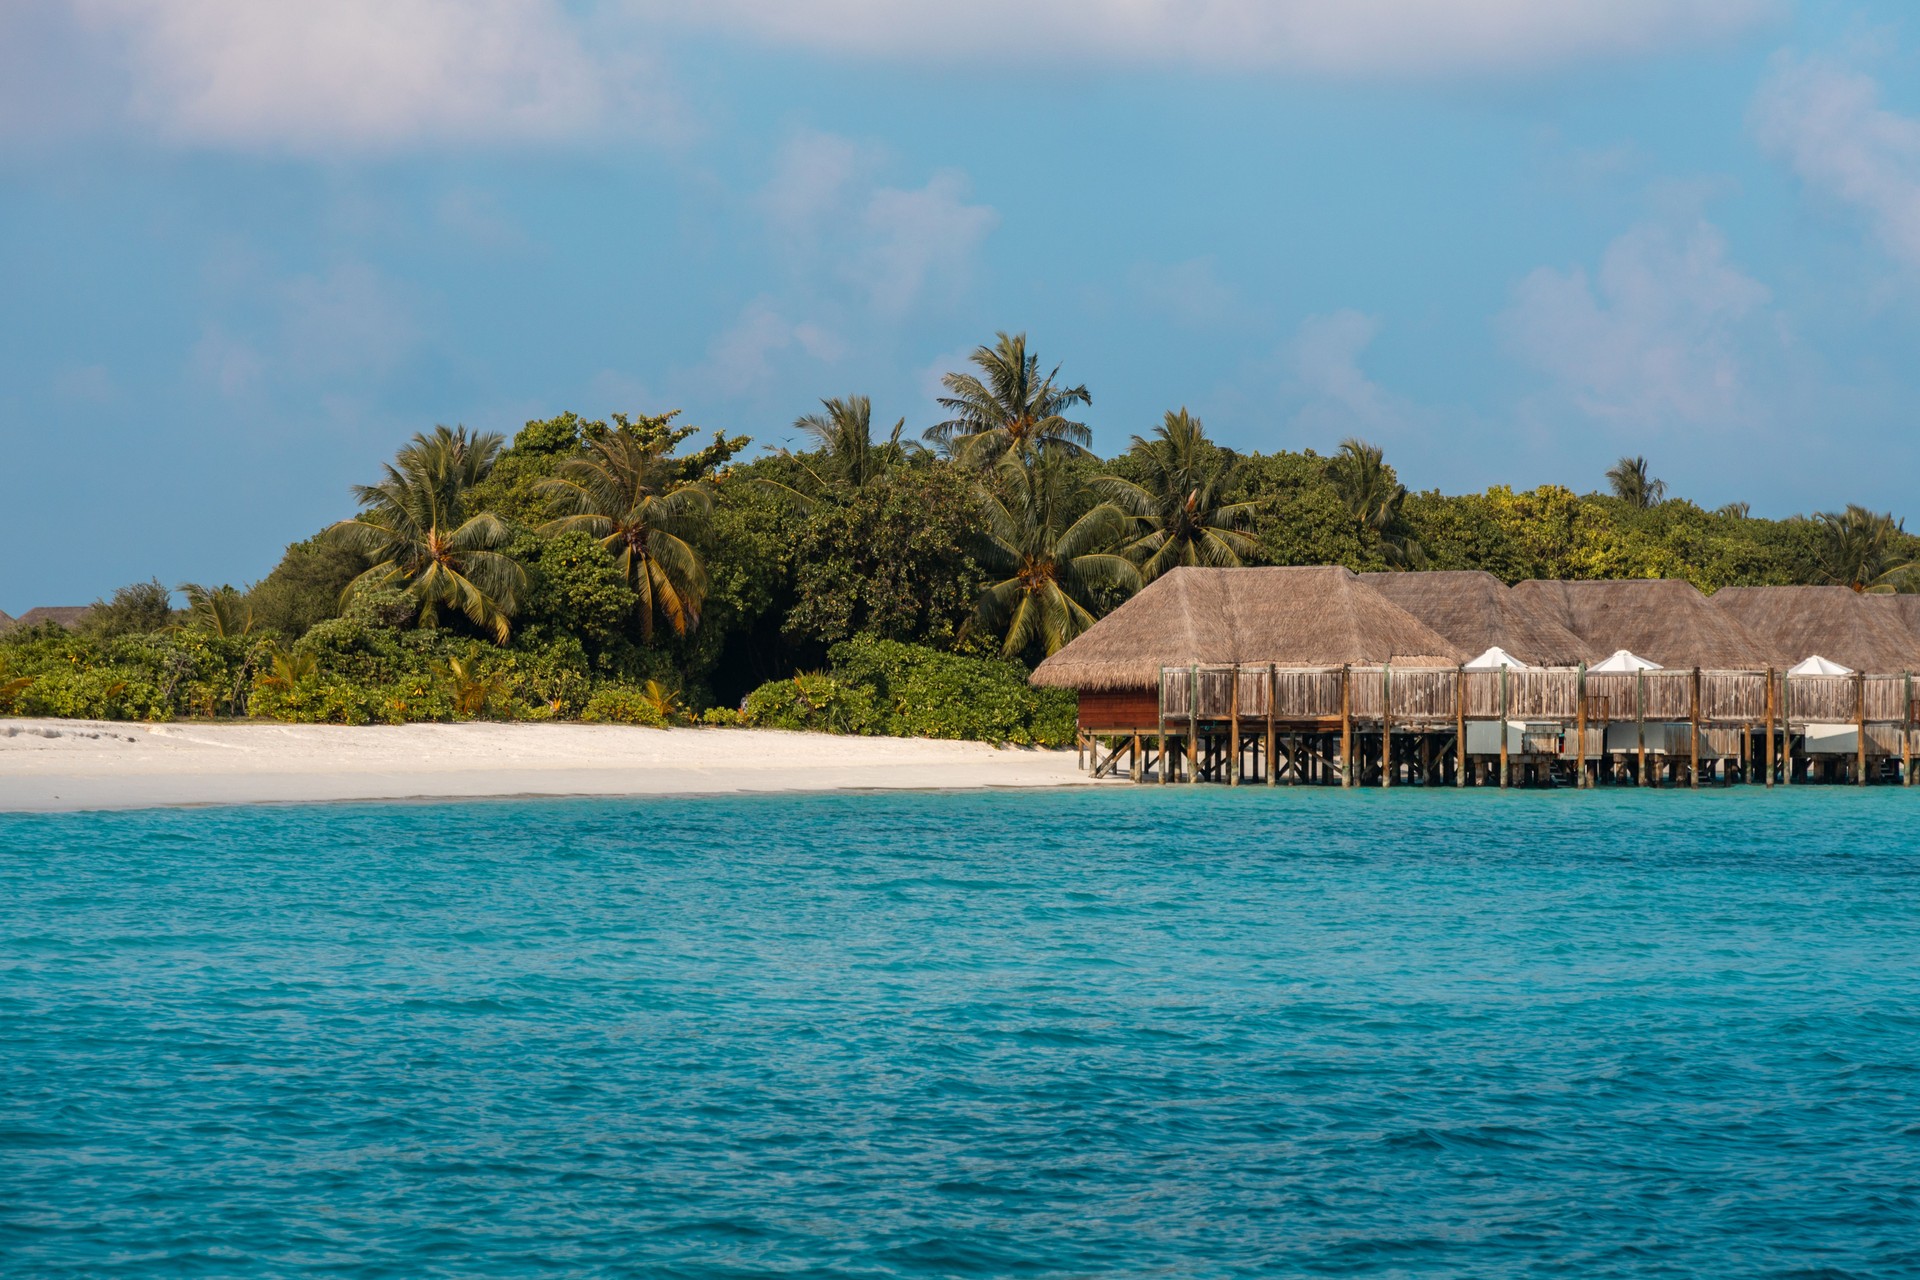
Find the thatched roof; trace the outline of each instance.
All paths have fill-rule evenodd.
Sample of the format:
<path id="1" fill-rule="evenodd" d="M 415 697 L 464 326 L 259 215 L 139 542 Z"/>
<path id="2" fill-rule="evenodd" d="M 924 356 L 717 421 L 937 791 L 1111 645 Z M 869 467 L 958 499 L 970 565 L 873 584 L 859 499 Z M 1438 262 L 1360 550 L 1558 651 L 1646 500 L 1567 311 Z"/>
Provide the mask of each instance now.
<path id="1" fill-rule="evenodd" d="M 4 611 L 0 609 L 0 634 L 3 634 L 15 625 L 15 620 L 8 614 Z"/>
<path id="2" fill-rule="evenodd" d="M 1390 662 L 1410 666 L 1452 666 L 1471 656 L 1398 607 L 1344 567 L 1218 569 L 1182 567 L 1169 571 L 1041 664 L 1031 679 L 1036 685 L 1096 690 L 1157 687 L 1161 667 L 1195 664 L 1264 663 L 1310 666 Z"/>
<path id="3" fill-rule="evenodd" d="M 70 630 L 76 627 L 92 610 L 92 606 L 42 606 L 30 609 L 14 622 L 17 627 L 26 628 L 52 622 Z"/>
<path id="4" fill-rule="evenodd" d="M 1869 606 L 1891 620 L 1892 624 L 1914 639 L 1920 642 L 1920 594 L 1902 593 L 1898 594 L 1869 594 L 1862 597 Z"/>
<path id="5" fill-rule="evenodd" d="M 1554 619 L 1538 600 L 1517 596 L 1500 579 L 1484 571 L 1364 573 L 1360 578 L 1454 645 L 1473 656 L 1497 646 L 1529 666 L 1573 666 L 1584 658 L 1589 647 L 1574 633 Z"/>
<path id="6" fill-rule="evenodd" d="M 1876 608 L 1866 597 L 1844 586 L 1724 587 L 1712 597 L 1713 605 L 1738 620 L 1768 648 L 1771 664 L 1785 668 L 1817 654 L 1858 671 L 1885 673 L 1920 670 L 1920 636 L 1909 634 L 1892 612 Z"/>
<path id="7" fill-rule="evenodd" d="M 1543 609 L 1550 617 L 1586 642 L 1586 660 L 1592 664 L 1622 649 L 1670 668 L 1756 669 L 1769 664 L 1768 649 L 1735 619 L 1712 605 L 1695 587 L 1681 579 L 1608 581 L 1525 581 L 1512 587 L 1514 595 Z"/>

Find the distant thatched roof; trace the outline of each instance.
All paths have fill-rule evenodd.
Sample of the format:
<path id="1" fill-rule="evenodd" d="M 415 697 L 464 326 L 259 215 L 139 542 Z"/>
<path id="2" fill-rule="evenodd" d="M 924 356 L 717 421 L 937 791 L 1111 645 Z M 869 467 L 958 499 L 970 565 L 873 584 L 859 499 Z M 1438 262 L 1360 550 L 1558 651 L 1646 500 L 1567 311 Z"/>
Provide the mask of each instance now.
<path id="1" fill-rule="evenodd" d="M 1738 620 L 1768 649 L 1772 665 L 1786 667 L 1818 654 L 1857 671 L 1889 673 L 1920 669 L 1920 637 L 1909 633 L 1893 612 L 1875 607 L 1868 598 L 1844 586 L 1724 587 L 1711 598 L 1714 606 Z"/>
<path id="2" fill-rule="evenodd" d="M 30 609 L 15 622 L 15 626 L 22 628 L 34 627 L 50 621 L 70 630 L 76 627 L 92 610 L 92 606 L 42 606 Z"/>
<path id="3" fill-rule="evenodd" d="M 1537 604 L 1546 614 L 1586 642 L 1586 660 L 1591 664 L 1623 648 L 1668 668 L 1755 669 L 1769 664 L 1768 649 L 1735 619 L 1712 605 L 1694 586 L 1679 579 L 1608 581 L 1525 581 L 1511 588 L 1516 597 Z"/>
<path id="4" fill-rule="evenodd" d="M 1410 666 L 1455 665 L 1470 656 L 1341 567 L 1255 568 L 1181 568 L 1172 569 L 1040 665 L 1031 678 L 1036 685 L 1095 690 L 1156 687 L 1161 667 L 1195 664 L 1264 663 L 1310 666 L 1389 662 Z"/>
<path id="5" fill-rule="evenodd" d="M 0 634 L 3 634 L 15 625 L 15 620 L 8 614 L 4 611 L 0 609 Z"/>
<path id="6" fill-rule="evenodd" d="M 1580 637 L 1555 620 L 1538 599 L 1518 596 L 1495 576 L 1484 571 L 1384 572 L 1361 575 L 1362 580 L 1467 654 L 1479 654 L 1497 646 L 1524 663 L 1536 666 L 1572 666 L 1583 660 L 1589 648 Z"/>

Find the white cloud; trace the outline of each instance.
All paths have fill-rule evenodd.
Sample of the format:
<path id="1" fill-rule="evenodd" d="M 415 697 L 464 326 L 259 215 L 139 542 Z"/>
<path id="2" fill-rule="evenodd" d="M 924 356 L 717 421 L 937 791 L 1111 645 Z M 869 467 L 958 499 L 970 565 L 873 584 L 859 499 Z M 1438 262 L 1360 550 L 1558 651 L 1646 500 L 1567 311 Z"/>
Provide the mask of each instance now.
<path id="1" fill-rule="evenodd" d="M 783 145 L 775 161 L 775 173 L 753 200 L 773 228 L 803 236 L 819 233 L 822 222 L 844 211 L 855 187 L 876 169 L 881 158 L 878 149 L 839 135 L 811 130 L 797 133 Z"/>
<path id="2" fill-rule="evenodd" d="M 396 147 L 424 141 L 526 141 L 569 137 L 612 124 L 616 115 L 662 113 L 663 103 L 639 95 L 635 70 L 596 48 L 558 0 L 327 0 L 323 3 L 268 3 L 261 0 L 71 0 L 82 24 L 122 50 L 128 82 L 128 111 L 166 138 L 185 143 L 314 151 Z"/>
<path id="3" fill-rule="evenodd" d="M 693 374 L 698 385 L 725 396 L 742 396 L 766 385 L 775 378 L 774 355 L 796 348 L 816 361 L 831 363 L 845 355 L 845 344 L 831 331 L 811 322 L 794 323 L 786 319 L 772 299 L 761 296 L 748 304 L 734 323 L 711 342 L 705 359 Z"/>
<path id="4" fill-rule="evenodd" d="M 964 5 L 945 0 L 706 0 L 695 6 L 660 0 L 632 0 L 635 11 L 686 24 L 718 28 L 778 44 L 859 54 L 947 60 L 986 58 L 1052 65 L 1070 61 L 1113 61 L 1141 64 L 1180 63 L 1305 70 L 1341 74 L 1441 74 L 1496 70 L 1528 71 L 1583 59 L 1641 55 L 1724 38 L 1762 23 L 1785 11 L 1785 0 L 980 0 Z"/>
<path id="5" fill-rule="evenodd" d="M 207 383 L 224 397 L 232 399 L 246 395 L 258 385 L 266 364 L 252 346 L 228 333 L 220 325 L 209 325 L 193 349 L 189 360 L 190 370 L 197 380 Z"/>
<path id="6" fill-rule="evenodd" d="M 1305 402 L 1293 420 L 1297 428 L 1315 437 L 1361 433 L 1389 433 L 1412 418 L 1412 408 L 1369 377 L 1361 367 L 1362 357 L 1382 330 L 1381 320 L 1350 308 L 1310 318 L 1303 322 L 1282 353 L 1293 394 Z"/>
<path id="7" fill-rule="evenodd" d="M 1781 57 L 1752 105 L 1751 122 L 1763 146 L 1786 162 L 1808 186 L 1863 213 L 1888 251 L 1909 266 L 1920 267 L 1920 120 L 1882 107 L 1877 81 L 1832 62 Z"/>
<path id="8" fill-rule="evenodd" d="M 1608 246 L 1593 277 L 1581 266 L 1563 272 L 1542 266 L 1520 282 L 1500 323 L 1513 349 L 1536 368 L 1550 376 L 1580 410 L 1617 425 L 1633 427 L 1728 424 L 1755 409 L 1745 350 L 1777 333 L 1766 326 L 1769 290 L 1729 261 L 1725 236 L 1703 220 L 1683 229 L 1648 224 L 1630 230 Z"/>
<path id="9" fill-rule="evenodd" d="M 883 314 L 897 316 L 911 309 L 930 286 L 945 286 L 956 291 L 967 282 L 975 250 L 1000 221 L 992 207 L 967 203 L 970 183 L 958 170 L 941 170 L 919 189 L 884 188 L 873 193 L 862 218 L 870 241 L 852 270 L 866 287 L 873 306 Z"/>

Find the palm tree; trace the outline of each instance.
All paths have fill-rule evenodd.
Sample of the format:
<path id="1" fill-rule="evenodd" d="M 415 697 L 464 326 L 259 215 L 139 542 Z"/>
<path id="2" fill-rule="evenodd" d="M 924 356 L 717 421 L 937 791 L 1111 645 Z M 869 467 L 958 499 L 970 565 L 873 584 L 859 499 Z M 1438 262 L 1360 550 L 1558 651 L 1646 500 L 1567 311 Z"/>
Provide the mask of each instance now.
<path id="1" fill-rule="evenodd" d="M 1377 534 L 1385 532 L 1397 518 L 1407 493 L 1384 460 L 1383 448 L 1354 438 L 1342 441 L 1339 452 L 1327 463 L 1327 474 L 1348 514 L 1361 526 Z"/>
<path id="2" fill-rule="evenodd" d="M 759 482 L 796 500 L 804 509 L 810 510 L 819 497 L 831 494 L 846 496 L 862 490 L 904 462 L 912 451 L 919 451 L 918 444 L 900 442 L 906 419 L 898 420 L 884 443 L 876 444 L 872 437 L 871 401 L 866 395 L 821 400 L 825 412 L 805 415 L 795 420 L 794 428 L 814 440 L 813 463 L 795 459 L 806 474 L 808 493 L 774 481 Z"/>
<path id="3" fill-rule="evenodd" d="M 255 628 L 252 606 L 245 596 L 230 585 L 210 589 L 197 583 L 187 583 L 175 588 L 186 595 L 189 605 L 185 628 L 219 637 L 237 637 L 249 634 Z"/>
<path id="4" fill-rule="evenodd" d="M 952 417 L 928 429 L 922 437 L 952 456 L 987 467 L 1009 450 L 1025 458 L 1046 447 L 1077 455 L 1086 452 L 1092 436 L 1086 425 L 1063 416 L 1076 405 L 1091 405 L 1091 396 L 1086 386 L 1057 387 L 1058 366 L 1041 378 L 1038 357 L 1028 353 L 1025 334 L 1011 336 L 1001 331 L 994 347 L 979 346 L 970 358 L 983 376 L 956 372 L 945 375 L 941 381 L 951 394 L 939 399 Z"/>
<path id="5" fill-rule="evenodd" d="M 1111 501 L 1099 501 L 1073 470 L 1066 452 L 1050 448 L 1038 451 L 1026 465 L 1016 453 L 1004 453 L 996 467 L 999 491 L 980 490 L 987 523 L 982 553 L 990 569 L 1005 575 L 984 589 L 976 608 L 975 623 L 1004 632 L 1003 653 L 1012 657 L 1039 643 L 1049 655 L 1093 624 L 1101 593 L 1138 590 L 1141 574 L 1117 549 L 1130 533 L 1131 518 Z"/>
<path id="6" fill-rule="evenodd" d="M 1750 519 L 1751 505 L 1748 501 L 1734 501 L 1724 504 L 1713 513 L 1724 518 L 1737 519 Z"/>
<path id="7" fill-rule="evenodd" d="M 1903 559 L 1899 544 L 1905 533 L 1903 523 L 1889 514 L 1876 513 L 1856 504 L 1849 504 L 1843 513 L 1821 512 L 1814 517 L 1821 531 L 1820 568 L 1826 582 L 1847 586 L 1857 592 L 1887 593 L 1896 590 L 1902 578 L 1916 569 L 1916 562 Z"/>
<path id="8" fill-rule="evenodd" d="M 639 599 L 639 617 L 644 640 L 652 641 L 655 614 L 663 615 L 675 635 L 684 635 L 697 628 L 707 586 L 706 568 L 689 541 L 703 528 L 712 510 L 712 489 L 703 481 L 684 481 L 682 464 L 667 455 L 665 445 L 620 428 L 588 443 L 585 454 L 562 463 L 556 475 L 541 482 L 538 489 L 569 513 L 542 526 L 542 533 L 584 531 L 608 550 Z"/>
<path id="9" fill-rule="evenodd" d="M 519 564 L 498 550 L 511 535 L 507 525 L 490 512 L 469 513 L 470 491 L 490 474 L 504 444 L 499 434 L 473 434 L 440 426 L 430 435 L 418 433 L 385 469 L 387 475 L 378 485 L 354 487 L 362 514 L 332 527 L 327 536 L 337 544 L 366 556 L 373 564 L 348 585 L 342 599 L 373 586 L 401 587 L 419 600 L 423 625 L 436 626 L 440 607 L 454 607 L 503 643 L 509 634 L 509 621 L 527 577 Z"/>
<path id="10" fill-rule="evenodd" d="M 1137 520 L 1138 534 L 1122 552 L 1138 565 L 1143 581 L 1150 581 L 1175 565 L 1239 566 L 1256 544 L 1241 528 L 1259 504 L 1252 502 L 1226 503 L 1223 498 L 1240 472 L 1240 460 L 1207 438 L 1202 422 L 1184 408 L 1166 413 L 1152 440 L 1134 435 L 1130 450 L 1146 477 L 1145 485 L 1110 476 L 1094 482 L 1096 489 Z"/>
<path id="11" fill-rule="evenodd" d="M 1667 488 L 1666 482 L 1651 477 L 1649 463 L 1643 456 L 1623 457 L 1605 474 L 1614 496 L 1637 508 L 1650 509 L 1663 501 Z"/>

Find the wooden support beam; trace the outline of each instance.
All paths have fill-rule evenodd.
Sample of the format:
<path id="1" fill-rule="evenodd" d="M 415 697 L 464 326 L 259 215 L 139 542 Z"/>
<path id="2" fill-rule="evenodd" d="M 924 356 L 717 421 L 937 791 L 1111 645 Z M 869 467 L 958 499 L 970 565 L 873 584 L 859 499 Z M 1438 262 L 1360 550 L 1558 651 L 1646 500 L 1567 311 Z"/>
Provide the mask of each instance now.
<path id="1" fill-rule="evenodd" d="M 1773 668 L 1766 668 L 1765 708 L 1766 719 L 1765 766 L 1765 787 L 1770 790 L 1775 784 L 1776 764 L 1775 722 L 1776 718 L 1776 692 Z"/>
<path id="2" fill-rule="evenodd" d="M 1864 673 L 1856 672 L 1854 676 L 1854 689 L 1856 701 L 1857 760 L 1856 767 L 1856 786 L 1867 786 L 1867 743 L 1865 731 L 1864 683 L 1865 677 Z"/>
<path id="3" fill-rule="evenodd" d="M 1586 743 L 1588 708 L 1585 681 L 1586 670 L 1585 663 L 1581 662 L 1577 668 L 1576 691 L 1576 753 L 1577 789 L 1586 789 L 1588 785 L 1586 766 Z"/>
<path id="4" fill-rule="evenodd" d="M 1914 783 L 1912 761 L 1913 717 L 1914 694 L 1912 672 L 1904 674 L 1904 711 L 1902 733 L 1902 784 L 1910 787 Z"/>
<path id="5" fill-rule="evenodd" d="M 1638 739 L 1638 773 L 1636 784 L 1643 787 L 1647 785 L 1647 753 L 1645 735 L 1644 703 L 1645 679 L 1644 671 L 1636 672 L 1636 719 Z"/>
<path id="6" fill-rule="evenodd" d="M 1229 729 L 1230 737 L 1228 755 L 1229 784 L 1237 787 L 1240 783 L 1241 761 L 1240 713 L 1239 698 L 1240 668 L 1237 662 L 1232 670 L 1229 683 L 1230 705 Z"/>
<path id="7" fill-rule="evenodd" d="M 1465 787 L 1468 769 L 1465 728 L 1465 702 L 1466 682 L 1464 668 L 1456 668 L 1456 712 L 1455 716 L 1456 738 L 1456 771 L 1455 788 Z"/>
<path id="8" fill-rule="evenodd" d="M 1700 763 L 1700 751 L 1699 747 L 1701 675 L 1700 667 L 1696 666 L 1692 671 L 1690 693 L 1690 768 L 1689 783 L 1690 789 L 1698 790 L 1698 779 Z"/>
<path id="9" fill-rule="evenodd" d="M 1382 715 L 1382 743 L 1381 750 L 1382 788 L 1391 788 L 1393 779 L 1392 739 L 1391 667 L 1389 662 L 1383 664 L 1381 677 Z"/>
<path id="10" fill-rule="evenodd" d="M 1194 663 L 1189 670 L 1189 729 L 1187 742 L 1188 784 L 1198 783 L 1198 738 L 1197 723 L 1199 692 L 1198 675 L 1198 666 Z"/>
<path id="11" fill-rule="evenodd" d="M 1268 786 L 1276 785 L 1278 778 L 1276 754 L 1276 732 L 1275 723 L 1277 692 L 1277 670 L 1275 664 L 1269 664 L 1267 675 L 1267 710 L 1265 736 L 1266 762 L 1266 782 Z"/>
<path id="12" fill-rule="evenodd" d="M 1350 686 L 1351 666 L 1343 665 L 1341 672 L 1340 699 L 1341 713 L 1340 742 L 1340 785 L 1344 788 L 1352 786 L 1352 728 Z"/>
<path id="13" fill-rule="evenodd" d="M 1504 663 L 1500 666 L 1499 695 L 1499 787 L 1503 790 L 1508 788 L 1510 777 L 1509 728 L 1508 719 L 1509 709 L 1508 668 Z"/>

